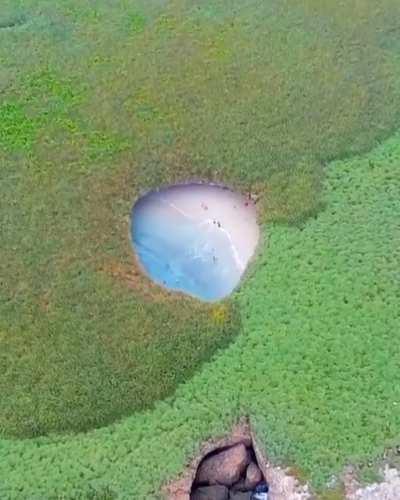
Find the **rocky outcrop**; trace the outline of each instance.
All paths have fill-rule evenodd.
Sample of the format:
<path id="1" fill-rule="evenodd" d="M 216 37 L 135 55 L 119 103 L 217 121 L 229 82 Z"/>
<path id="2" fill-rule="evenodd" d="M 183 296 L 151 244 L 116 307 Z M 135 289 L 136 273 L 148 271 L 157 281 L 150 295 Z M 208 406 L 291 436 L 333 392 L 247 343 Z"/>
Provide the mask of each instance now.
<path id="1" fill-rule="evenodd" d="M 241 443 L 227 449 L 205 458 L 199 467 L 195 483 L 213 485 L 218 484 L 230 487 L 240 480 L 247 468 L 250 462 L 250 453 L 244 444 Z"/>

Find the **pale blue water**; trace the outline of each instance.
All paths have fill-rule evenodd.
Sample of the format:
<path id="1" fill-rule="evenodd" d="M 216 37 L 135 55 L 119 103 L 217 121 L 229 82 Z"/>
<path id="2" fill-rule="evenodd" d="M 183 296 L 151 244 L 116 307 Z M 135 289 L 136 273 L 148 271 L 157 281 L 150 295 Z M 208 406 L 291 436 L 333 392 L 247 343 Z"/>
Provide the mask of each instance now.
<path id="1" fill-rule="evenodd" d="M 199 224 L 199 220 L 193 220 L 181 213 L 169 210 L 167 205 L 162 201 L 160 193 L 152 193 L 137 203 L 134 208 L 132 219 L 132 240 L 139 260 L 145 270 L 154 281 L 171 289 L 178 290 L 208 301 L 214 301 L 229 295 L 239 281 L 241 272 L 238 268 L 232 250 L 232 246 L 228 236 L 214 224 Z"/>

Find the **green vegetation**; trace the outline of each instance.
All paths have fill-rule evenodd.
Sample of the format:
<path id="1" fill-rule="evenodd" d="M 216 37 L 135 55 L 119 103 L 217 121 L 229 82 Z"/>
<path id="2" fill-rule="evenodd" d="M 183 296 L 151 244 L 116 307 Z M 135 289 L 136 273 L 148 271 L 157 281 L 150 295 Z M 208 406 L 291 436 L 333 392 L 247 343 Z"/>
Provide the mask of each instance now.
<path id="1" fill-rule="evenodd" d="M 188 457 L 197 450 L 201 440 L 227 430 L 240 415 L 249 414 L 260 440 L 274 461 L 295 465 L 320 488 L 332 473 L 339 473 L 349 460 L 366 465 L 370 460 L 379 459 L 385 447 L 396 443 L 400 426 L 400 388 L 397 362 L 400 350 L 398 302 L 399 298 L 399 256 L 400 174 L 400 138 L 399 134 L 368 155 L 328 165 L 324 198 L 326 209 L 300 227 L 268 226 L 268 236 L 248 278 L 233 300 L 242 312 L 242 332 L 233 343 L 187 382 L 179 386 L 173 398 L 156 404 L 153 410 L 135 414 L 112 426 L 76 436 L 54 436 L 18 441 L 0 440 L 0 497 L 5 498 L 61 496 L 65 498 L 83 498 L 108 493 L 118 499 L 133 495 L 141 499 L 159 498 L 159 484 L 181 471 Z"/>
<path id="2" fill-rule="evenodd" d="M 174 1 L 169 3 L 120 0 L 115 2 L 70 0 L 5 0 L 0 9 L 0 498 L 123 498 L 132 494 L 139 499 L 157 498 L 161 482 L 178 473 L 201 439 L 226 429 L 242 414 L 250 414 L 258 434 L 273 459 L 298 466 L 319 487 L 348 461 L 363 462 L 376 458 L 399 434 L 400 389 L 396 360 L 399 354 L 398 275 L 399 250 L 400 140 L 398 135 L 366 156 L 366 152 L 394 131 L 399 121 L 400 62 L 395 34 L 400 4 L 391 0 L 326 4 L 317 0 L 256 2 L 236 2 L 228 9 L 225 2 Z M 258 193 L 265 240 L 243 286 L 226 302 L 212 306 L 159 289 L 138 272 L 127 233 L 131 208 L 139 193 L 156 186 L 190 179 L 214 180 Z"/>

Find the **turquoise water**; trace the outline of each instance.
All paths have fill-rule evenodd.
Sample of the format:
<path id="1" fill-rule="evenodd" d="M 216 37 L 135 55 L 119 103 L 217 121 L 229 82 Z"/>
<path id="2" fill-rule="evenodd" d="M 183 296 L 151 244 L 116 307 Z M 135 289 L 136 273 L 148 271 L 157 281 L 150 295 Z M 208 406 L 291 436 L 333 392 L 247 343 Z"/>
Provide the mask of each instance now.
<path id="1" fill-rule="evenodd" d="M 249 202 L 228 190 L 220 187 L 194 184 L 193 185 L 177 186 L 148 194 L 135 205 L 132 216 L 132 241 L 139 261 L 146 273 L 157 283 L 168 288 L 186 293 L 207 301 L 219 300 L 230 294 L 238 283 L 247 263 L 243 252 L 243 244 L 236 246 L 235 241 L 241 221 L 239 214 L 242 205 L 247 212 L 247 220 L 252 213 Z M 244 220 L 247 233 L 249 228 L 249 221 Z"/>

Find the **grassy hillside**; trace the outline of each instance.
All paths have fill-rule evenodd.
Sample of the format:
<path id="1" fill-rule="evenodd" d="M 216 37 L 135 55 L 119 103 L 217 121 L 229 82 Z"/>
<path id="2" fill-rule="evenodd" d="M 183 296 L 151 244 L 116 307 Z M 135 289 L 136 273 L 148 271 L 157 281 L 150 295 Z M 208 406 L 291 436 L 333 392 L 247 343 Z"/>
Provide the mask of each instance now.
<path id="1" fill-rule="evenodd" d="M 104 2 L 67 1 L 57 3 L 45 1 L 6 2 L 1 8 L 0 52 L 1 66 L 0 138 L 2 238 L 0 324 L 2 330 L 0 432 L 4 435 L 27 436 L 97 426 L 144 407 L 168 394 L 239 327 L 227 304 L 226 322 L 213 323 L 213 309 L 155 288 L 135 270 L 128 234 L 129 211 L 138 194 L 149 188 L 190 178 L 211 179 L 260 194 L 260 215 L 268 220 L 300 220 L 318 209 L 323 162 L 366 149 L 395 126 L 399 111 L 400 61 L 389 43 L 393 33 L 392 18 L 400 7 L 391 2 L 349 2 L 333 9 L 314 2 L 239 2 L 229 9 L 222 3 L 173 2 L 169 3 L 116 2 L 111 8 Z"/>
<path id="2" fill-rule="evenodd" d="M 294 466 L 317 487 L 322 488 L 331 475 L 340 473 L 348 462 L 365 465 L 381 457 L 385 446 L 398 444 L 400 424 L 400 385 L 398 363 L 400 352 L 399 280 L 400 152 L 400 139 L 399 134 L 368 155 L 329 164 L 324 194 L 325 210 L 300 227 L 268 226 L 268 243 L 245 284 L 233 298 L 242 315 L 242 332 L 233 343 L 189 381 L 178 387 L 174 398 L 156 404 L 153 410 L 135 414 L 114 425 L 84 434 L 44 437 L 31 440 L 0 440 L 0 498 L 93 498 L 119 498 L 158 499 L 161 482 L 181 472 L 186 460 L 197 450 L 201 440 L 228 430 L 240 416 L 249 415 L 259 438 L 274 461 Z"/>
<path id="3" fill-rule="evenodd" d="M 398 354 L 398 303 L 399 136 L 367 155 L 370 150 L 398 128 L 400 107 L 399 2 L 392 0 L 352 0 L 347 2 L 293 1 L 177 1 L 98 1 L 3 0 L 0 9 L 0 395 L 0 494 L 1 498 L 50 497 L 56 492 L 71 498 L 112 490 L 120 497 L 136 488 L 137 498 L 149 498 L 162 479 L 179 470 L 199 439 L 227 426 L 243 413 L 250 413 L 272 456 L 297 465 L 319 485 L 349 460 L 375 456 L 399 434 L 396 358 Z M 130 211 L 137 197 L 150 188 L 191 179 L 215 181 L 258 194 L 264 241 L 242 287 L 227 301 L 211 306 L 158 288 L 138 272 L 129 240 Z M 160 404 L 177 389 L 176 399 Z"/>

